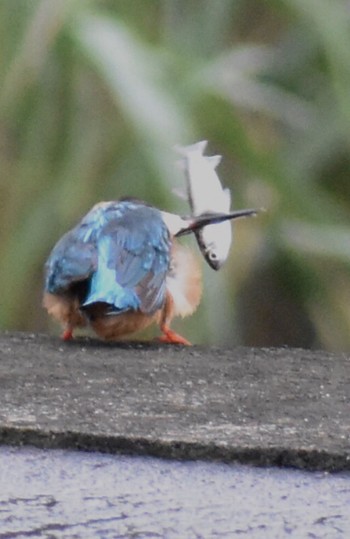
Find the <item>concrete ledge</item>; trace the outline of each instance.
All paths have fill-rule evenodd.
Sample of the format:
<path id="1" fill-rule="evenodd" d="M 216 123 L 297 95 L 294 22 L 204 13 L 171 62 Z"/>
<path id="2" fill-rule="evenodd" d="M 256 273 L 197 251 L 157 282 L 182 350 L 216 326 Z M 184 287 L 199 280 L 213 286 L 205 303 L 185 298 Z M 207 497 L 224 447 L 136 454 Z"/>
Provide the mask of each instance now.
<path id="1" fill-rule="evenodd" d="M 0 443 L 11 445 L 31 444 L 38 447 L 83 449 L 117 453 L 160 456 L 166 458 L 216 460 L 264 465 L 290 466 L 312 470 L 350 470 L 350 360 L 347 356 L 294 349 L 225 349 L 196 347 L 188 348 L 139 343 L 106 344 L 92 339 L 80 339 L 71 343 L 63 343 L 54 337 L 20 333 L 1 333 L 0 338 Z"/>

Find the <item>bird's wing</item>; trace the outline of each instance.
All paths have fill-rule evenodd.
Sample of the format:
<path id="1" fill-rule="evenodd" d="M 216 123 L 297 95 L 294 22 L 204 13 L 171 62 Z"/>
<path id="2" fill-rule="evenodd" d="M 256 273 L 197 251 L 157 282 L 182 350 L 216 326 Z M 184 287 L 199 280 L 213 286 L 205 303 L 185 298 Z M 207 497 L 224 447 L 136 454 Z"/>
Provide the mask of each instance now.
<path id="1" fill-rule="evenodd" d="M 132 309 L 138 309 L 147 314 L 152 314 L 162 306 L 165 300 L 166 284 L 166 276 L 170 262 L 170 247 L 169 234 L 159 211 L 150 207 L 125 201 L 120 203 L 126 209 L 122 213 L 118 213 L 101 228 L 97 240 L 97 250 L 98 266 L 91 279 L 90 291 L 82 307 L 87 307 L 98 302 L 104 302 L 111 305 L 111 314 Z"/>
<path id="2" fill-rule="evenodd" d="M 70 291 L 72 287 L 78 283 L 88 280 L 97 269 L 98 261 L 97 239 L 98 233 L 105 224 L 116 215 L 117 202 L 102 202 L 94 206 L 75 227 L 64 235 L 57 243 L 51 252 L 45 266 L 45 291 L 54 294 L 61 294 Z"/>
<path id="3" fill-rule="evenodd" d="M 95 242 L 85 238 L 86 234 L 85 226 L 78 226 L 67 233 L 61 238 L 52 251 L 47 261 L 45 268 L 46 272 L 45 287 L 46 291 L 53 294 L 58 294 L 66 292 L 76 283 L 87 280 L 97 268 L 97 250 Z"/>

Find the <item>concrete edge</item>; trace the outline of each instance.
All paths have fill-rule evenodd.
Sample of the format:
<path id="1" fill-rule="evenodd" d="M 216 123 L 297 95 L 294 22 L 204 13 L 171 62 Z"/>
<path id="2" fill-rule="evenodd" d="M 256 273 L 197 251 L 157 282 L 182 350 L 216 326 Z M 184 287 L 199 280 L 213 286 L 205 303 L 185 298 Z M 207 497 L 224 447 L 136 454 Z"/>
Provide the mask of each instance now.
<path id="1" fill-rule="evenodd" d="M 350 457 L 343 454 L 332 453 L 315 449 L 289 449 L 282 447 L 265 447 L 257 448 L 237 446 L 232 448 L 216 444 L 204 444 L 174 440 L 159 440 L 155 441 L 144 438 L 135 438 L 119 436 L 114 437 L 88 434 L 79 432 L 59 432 L 10 427 L 0 427 L 0 445 L 15 446 L 31 446 L 42 449 L 61 449 L 90 452 L 94 451 L 108 454 L 155 457 L 172 460 L 189 461 L 197 460 L 206 461 L 244 464 L 259 467 L 271 466 L 300 469 L 310 471 L 339 472 L 350 471 Z"/>

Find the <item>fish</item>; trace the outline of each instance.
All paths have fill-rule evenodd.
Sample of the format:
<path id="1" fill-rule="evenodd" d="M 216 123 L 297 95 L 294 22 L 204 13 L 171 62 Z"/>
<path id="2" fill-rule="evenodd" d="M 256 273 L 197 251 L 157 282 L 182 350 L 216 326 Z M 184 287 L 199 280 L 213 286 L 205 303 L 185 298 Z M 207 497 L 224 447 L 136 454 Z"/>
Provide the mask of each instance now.
<path id="1" fill-rule="evenodd" d="M 227 188 L 223 188 L 216 169 L 222 159 L 221 155 L 208 156 L 202 155 L 208 143 L 204 140 L 188 146 L 177 146 L 176 151 L 182 155 L 181 167 L 185 173 L 187 188 L 187 198 L 193 216 L 215 213 L 229 213 L 231 206 L 231 191 Z M 201 252 L 207 262 L 212 269 L 219 270 L 227 260 L 232 242 L 232 226 L 228 220 L 219 224 L 205 226 L 194 233 Z"/>

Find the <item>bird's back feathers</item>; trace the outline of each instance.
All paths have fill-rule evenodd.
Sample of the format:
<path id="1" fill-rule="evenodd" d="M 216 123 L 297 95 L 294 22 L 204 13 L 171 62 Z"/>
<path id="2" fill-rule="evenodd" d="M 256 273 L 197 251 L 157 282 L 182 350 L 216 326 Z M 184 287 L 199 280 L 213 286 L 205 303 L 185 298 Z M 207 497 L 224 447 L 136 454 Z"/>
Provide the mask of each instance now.
<path id="1" fill-rule="evenodd" d="M 170 254 L 169 233 L 163 221 L 159 210 L 136 202 L 124 200 L 117 202 L 103 203 L 95 206 L 74 229 L 69 232 L 57 243 L 50 256 L 46 265 L 46 291 L 52 294 L 62 294 L 72 292 L 78 283 L 84 285 L 86 292 L 80 306 L 88 312 L 95 303 L 106 303 L 109 307 L 109 312 L 115 314 L 129 310 L 139 310 L 146 314 L 152 314 L 162 306 L 165 298 L 165 278 L 170 264 Z"/>

